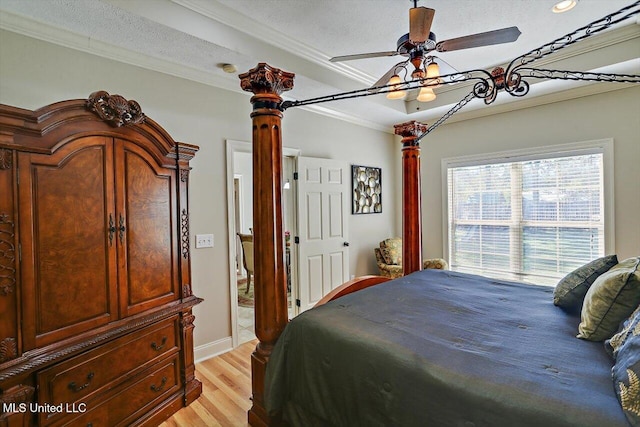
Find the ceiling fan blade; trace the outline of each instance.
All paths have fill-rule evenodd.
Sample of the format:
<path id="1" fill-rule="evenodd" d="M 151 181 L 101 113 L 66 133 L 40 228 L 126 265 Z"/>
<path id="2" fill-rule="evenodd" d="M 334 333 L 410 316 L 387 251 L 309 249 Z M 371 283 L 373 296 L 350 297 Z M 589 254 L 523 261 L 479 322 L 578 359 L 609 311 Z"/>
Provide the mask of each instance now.
<path id="1" fill-rule="evenodd" d="M 396 51 L 387 51 L 383 52 L 376 52 L 360 54 L 356 54 L 339 56 L 333 57 L 328 60 L 331 62 L 337 62 L 353 60 L 370 58 L 394 56 L 400 54 Z"/>
<path id="2" fill-rule="evenodd" d="M 410 9 L 410 23 L 409 40 L 415 44 L 427 42 L 429 35 L 435 13 L 434 9 L 423 7 L 415 7 Z"/>
<path id="3" fill-rule="evenodd" d="M 478 47 L 499 44 L 512 42 L 517 40 L 521 33 L 519 29 L 515 26 L 497 30 L 451 39 L 440 42 L 436 44 L 436 50 L 439 52 L 444 52 Z"/>
<path id="4" fill-rule="evenodd" d="M 386 85 L 391 77 L 395 74 L 397 69 L 405 65 L 410 61 L 408 60 L 400 62 L 392 67 L 377 81 L 371 86 L 372 88 Z M 372 92 L 377 92 L 381 89 L 373 89 Z"/>

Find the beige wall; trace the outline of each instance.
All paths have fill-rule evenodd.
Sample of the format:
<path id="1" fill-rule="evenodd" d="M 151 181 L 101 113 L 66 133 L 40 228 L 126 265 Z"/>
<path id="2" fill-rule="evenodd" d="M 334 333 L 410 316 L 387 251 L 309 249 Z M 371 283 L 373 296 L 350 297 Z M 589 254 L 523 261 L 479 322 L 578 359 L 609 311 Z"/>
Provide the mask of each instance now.
<path id="1" fill-rule="evenodd" d="M 226 185 L 225 140 L 250 141 L 251 131 L 249 94 L 234 93 L 79 52 L 8 32 L 0 31 L 0 102 L 28 109 L 35 109 L 59 100 L 85 98 L 92 92 L 100 89 L 139 101 L 146 115 L 161 124 L 174 139 L 201 146 L 192 164 L 190 220 L 190 234 L 214 233 L 216 247 L 207 249 L 192 249 L 193 286 L 195 294 L 206 300 L 196 308 L 195 345 L 199 346 L 224 341 L 231 335 Z M 283 142 L 287 147 L 300 149 L 304 156 L 340 159 L 347 162 L 382 167 L 384 176 L 383 191 L 385 198 L 382 214 L 349 216 L 351 274 L 360 275 L 377 273 L 372 247 L 381 240 L 398 232 L 395 225 L 395 207 L 399 202 L 394 191 L 396 171 L 394 157 L 400 155 L 391 135 L 297 109 L 286 110 L 283 126 Z"/>
<path id="2" fill-rule="evenodd" d="M 195 294 L 206 299 L 196 310 L 196 347 L 223 341 L 231 335 L 229 288 L 229 270 L 226 198 L 226 140 L 249 141 L 251 136 L 249 95 L 230 92 L 64 48 L 0 30 L 0 102 L 32 110 L 63 99 L 85 98 L 93 91 L 103 89 L 138 101 L 147 115 L 159 123 L 177 140 L 199 145 L 200 150 L 192 163 L 190 225 L 192 234 L 211 233 L 215 234 L 215 248 L 192 250 L 193 284 Z M 615 234 L 616 251 L 621 258 L 640 254 L 640 88 L 636 87 L 554 104 L 444 125 L 422 140 L 422 167 L 424 251 L 426 257 L 442 256 L 442 200 L 440 163 L 442 158 L 606 138 L 614 138 L 615 182 Z M 285 111 L 283 123 L 284 146 L 301 149 L 302 156 L 342 159 L 348 162 L 383 168 L 383 214 L 349 216 L 351 273 L 357 275 L 377 273 L 372 249 L 381 239 L 401 233 L 400 186 L 400 144 L 390 135 L 298 109 Z"/>
<path id="3" fill-rule="evenodd" d="M 615 251 L 620 259 L 640 255 L 640 86 L 576 99 L 449 124 L 440 127 L 421 141 L 422 152 L 423 224 L 423 247 L 427 256 L 443 255 L 442 191 L 441 160 L 448 157 L 462 156 L 609 138 L 614 139 L 614 183 Z"/>

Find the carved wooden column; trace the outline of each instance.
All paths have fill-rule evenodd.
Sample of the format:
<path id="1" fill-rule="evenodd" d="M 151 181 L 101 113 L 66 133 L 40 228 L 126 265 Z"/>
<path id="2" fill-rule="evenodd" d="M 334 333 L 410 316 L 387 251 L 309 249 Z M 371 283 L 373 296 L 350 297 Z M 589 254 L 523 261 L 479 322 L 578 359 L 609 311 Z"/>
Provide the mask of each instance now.
<path id="1" fill-rule="evenodd" d="M 427 125 L 414 121 L 395 125 L 395 134 L 402 136 L 403 203 L 403 255 L 402 253 L 403 275 L 422 270 L 422 253 L 421 206 L 420 154 L 419 142 L 417 140 L 427 129 Z"/>
<path id="2" fill-rule="evenodd" d="M 179 271 L 182 301 L 195 298 L 203 300 L 194 296 L 192 290 L 192 281 L 190 264 L 189 215 L 188 207 L 189 203 L 188 195 L 190 168 L 189 163 L 198 151 L 198 147 L 186 143 L 176 142 L 175 153 L 177 172 L 177 197 L 178 203 L 177 216 L 179 223 L 178 234 L 181 245 Z M 185 389 L 184 403 L 186 407 L 202 394 L 202 384 L 195 376 L 194 348 L 193 335 L 195 318 L 191 307 L 181 312 L 180 319 L 182 334 L 182 343 L 184 350 L 181 374 Z"/>
<path id="3" fill-rule="evenodd" d="M 248 414 L 249 423 L 254 426 L 260 426 L 274 424 L 265 411 L 263 394 L 266 365 L 274 345 L 288 321 L 286 279 L 284 260 L 284 240 L 282 206 L 282 153 L 281 126 L 282 112 L 278 109 L 282 100 L 279 95 L 284 91 L 292 89 L 294 74 L 274 68 L 261 62 L 257 67 L 239 76 L 242 89 L 255 93 L 251 100 L 254 109 L 251 115 L 253 122 L 253 214 L 255 294 L 255 332 L 259 342 L 252 356 L 252 383 L 253 405 Z"/>

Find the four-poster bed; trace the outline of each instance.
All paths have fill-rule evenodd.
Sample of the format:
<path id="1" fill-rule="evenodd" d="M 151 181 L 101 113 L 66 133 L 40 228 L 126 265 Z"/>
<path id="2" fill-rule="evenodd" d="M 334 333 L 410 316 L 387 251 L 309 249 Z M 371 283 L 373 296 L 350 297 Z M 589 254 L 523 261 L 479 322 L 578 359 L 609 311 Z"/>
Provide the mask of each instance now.
<path id="1" fill-rule="evenodd" d="M 252 356 L 253 405 L 248 415 L 250 425 L 280 425 L 283 410 L 294 425 L 417 425 L 426 419 L 439 425 L 453 425 L 457 422 L 473 425 L 549 425 L 567 426 L 628 425 L 609 381 L 610 361 L 599 344 L 576 340 L 574 329 L 580 321 L 552 306 L 548 288 L 478 278 L 473 284 L 478 293 L 461 305 L 449 304 L 450 312 L 468 314 L 467 304 L 488 300 L 486 306 L 475 306 L 478 321 L 485 321 L 487 328 L 465 341 L 438 336 L 437 326 L 442 328 L 452 317 L 411 318 L 412 310 L 437 312 L 456 291 L 456 283 L 472 280 L 463 274 L 435 270 L 412 274 L 422 269 L 420 193 L 420 140 L 475 97 L 491 104 L 501 89 L 515 96 L 523 96 L 530 90 L 526 78 L 606 81 L 639 83 L 640 76 L 534 69 L 525 65 L 640 12 L 640 1 L 636 3 L 512 61 L 506 69 L 497 68 L 491 72 L 477 70 L 440 77 L 438 83 L 426 77 L 405 83 L 403 88 L 474 81 L 473 91 L 431 127 L 412 121 L 395 126 L 395 134 L 402 136 L 403 228 L 403 263 L 405 277 L 383 285 L 388 279 L 372 275 L 347 282 L 320 301 L 340 300 L 297 318 L 287 326 L 287 315 L 281 203 L 281 117 L 286 108 L 372 94 L 372 88 L 308 100 L 283 102 L 280 94 L 292 88 L 294 75 L 262 63 L 240 76 L 242 89 L 252 92 L 254 193 L 255 283 L 255 331 L 259 342 Z M 409 369 L 407 359 L 418 357 L 441 343 L 442 349 L 435 352 L 442 364 L 420 359 L 434 370 L 430 374 Z M 530 363 L 542 363 L 537 348 L 549 346 L 550 339 L 570 361 L 569 365 L 561 356 L 534 368 Z M 333 370 L 347 376 L 356 371 L 372 387 L 341 392 L 353 385 L 337 381 Z M 394 312 L 374 321 L 366 313 L 385 310 L 395 302 L 407 305 L 402 313 Z M 413 383 L 412 393 L 427 393 L 427 400 L 396 390 L 393 378 Z M 488 356 L 463 360 L 447 356 L 446 347 Z M 507 354 L 506 369 L 500 370 L 489 362 L 498 353 Z M 397 365 L 387 364 L 389 359 L 377 359 L 379 349 L 402 361 Z M 376 324 L 392 323 L 401 316 L 399 329 L 377 329 Z M 513 350 L 508 343 L 493 343 L 497 336 L 523 345 Z M 517 377 L 518 367 L 527 370 L 515 388 L 508 384 Z M 271 362 L 268 383 L 264 379 L 277 341 L 278 359 Z M 426 334 L 405 327 L 407 322 L 424 326 Z M 592 394 L 585 402 L 573 397 L 584 390 Z M 388 85 L 375 88 L 379 94 L 398 89 Z M 490 319 L 484 315 L 493 309 L 505 313 Z M 440 395 L 458 403 L 448 406 L 435 396 Z M 500 310 L 495 299 L 512 303 Z M 424 420 L 419 418 L 421 407 L 430 411 Z M 392 375 L 373 378 L 387 368 Z M 493 353 L 482 344 L 494 345 L 498 352 Z M 286 359 L 298 351 L 303 359 Z M 334 360 L 347 361 L 345 365 L 331 366 Z M 308 396 L 288 401 L 291 394 Z M 350 345 L 357 340 L 367 350 Z M 321 373 L 316 376 L 305 376 L 314 369 Z M 335 353 L 343 346 L 348 349 L 346 354 Z M 543 320 L 529 322 L 544 312 Z M 477 380 L 465 383 L 465 374 Z M 463 369 L 465 363 L 471 364 L 471 371 Z M 496 287 L 505 292 L 496 297 Z M 288 396 L 284 386 L 293 386 Z M 358 407 L 365 400 L 371 405 Z M 354 357 L 362 351 L 366 357 Z M 589 374 L 581 363 L 589 365 Z M 496 388 L 501 381 L 507 386 Z M 397 293 L 406 288 L 410 293 Z"/>

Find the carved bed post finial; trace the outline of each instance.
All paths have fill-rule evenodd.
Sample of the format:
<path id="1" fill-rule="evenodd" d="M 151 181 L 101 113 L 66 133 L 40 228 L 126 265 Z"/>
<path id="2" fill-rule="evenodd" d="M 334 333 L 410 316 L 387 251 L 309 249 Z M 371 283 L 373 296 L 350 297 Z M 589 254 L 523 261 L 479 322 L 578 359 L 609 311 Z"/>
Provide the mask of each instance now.
<path id="1" fill-rule="evenodd" d="M 422 269 L 421 192 L 420 169 L 420 154 L 419 139 L 427 130 L 427 125 L 414 121 L 394 125 L 396 135 L 402 136 L 403 190 L 403 274 L 405 275 Z"/>
<path id="2" fill-rule="evenodd" d="M 140 105 L 134 100 L 127 100 L 120 95 L 111 95 L 105 91 L 96 91 L 91 94 L 87 100 L 87 108 L 97 114 L 103 120 L 116 127 L 142 123 L 145 119 L 145 116 L 141 109 Z"/>
<path id="3" fill-rule="evenodd" d="M 255 332 L 259 342 L 252 356 L 252 406 L 247 416 L 251 425 L 271 425 L 273 421 L 264 408 L 264 380 L 266 365 L 274 345 L 288 321 L 286 274 L 284 263 L 284 236 L 282 210 L 282 154 L 281 125 L 282 113 L 280 109 L 282 101 L 280 94 L 293 87 L 294 74 L 274 68 L 264 63 L 260 63 L 250 71 L 239 75 L 242 89 L 254 93 L 251 101 L 253 108 L 251 115 L 253 122 L 253 212 L 254 265 Z"/>
<path id="4" fill-rule="evenodd" d="M 283 92 L 293 89 L 293 82 L 295 74 L 291 73 L 272 67 L 265 63 L 259 63 L 257 66 L 245 73 L 239 75 L 241 82 L 241 88 L 246 91 L 255 93 L 256 97 L 265 98 L 269 98 L 278 104 L 282 101 L 279 95 Z M 256 101 L 252 100 L 251 102 L 255 105 Z"/>

